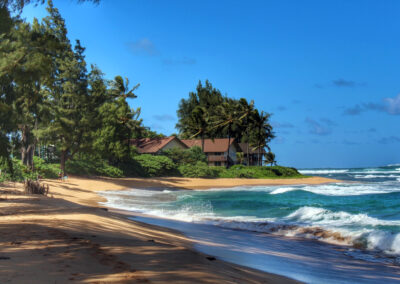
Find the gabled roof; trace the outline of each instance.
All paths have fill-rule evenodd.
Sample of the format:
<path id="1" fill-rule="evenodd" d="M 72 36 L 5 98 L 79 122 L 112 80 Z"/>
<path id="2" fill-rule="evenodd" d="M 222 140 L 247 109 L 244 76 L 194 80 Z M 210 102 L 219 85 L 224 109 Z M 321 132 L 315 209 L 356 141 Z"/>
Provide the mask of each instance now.
<path id="1" fill-rule="evenodd" d="M 223 152 L 227 152 L 228 148 L 228 138 L 217 138 L 213 140 L 211 139 L 205 139 L 204 142 L 204 152 L 207 153 Z M 202 140 L 200 139 L 193 140 L 185 139 L 180 140 L 190 148 L 195 146 L 202 147 Z M 236 145 L 235 140 L 236 139 L 232 138 L 231 137 L 229 146 L 233 144 Z"/>
<path id="2" fill-rule="evenodd" d="M 178 138 L 174 136 L 169 136 L 171 137 L 159 138 L 146 138 L 134 139 L 130 139 L 130 145 L 137 147 L 138 152 L 141 154 L 154 154 L 158 152 L 164 148 L 167 144 L 174 140 L 175 140 L 179 143 L 184 147 L 188 147 L 183 143 L 178 139 Z"/>
<path id="3" fill-rule="evenodd" d="M 240 148 L 243 153 L 247 154 L 247 147 L 248 143 L 239 143 Z M 254 149 L 254 147 L 249 145 L 249 154 L 258 154 L 258 149 Z M 264 148 L 262 148 L 260 152 L 262 154 L 266 152 Z"/>

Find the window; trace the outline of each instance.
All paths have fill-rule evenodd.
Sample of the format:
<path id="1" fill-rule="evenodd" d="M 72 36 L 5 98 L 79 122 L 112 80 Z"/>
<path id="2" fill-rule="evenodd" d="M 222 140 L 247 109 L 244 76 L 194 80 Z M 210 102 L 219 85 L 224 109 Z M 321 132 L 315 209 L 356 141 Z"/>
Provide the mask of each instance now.
<path id="1" fill-rule="evenodd" d="M 221 166 L 221 162 L 215 162 L 215 166 Z"/>

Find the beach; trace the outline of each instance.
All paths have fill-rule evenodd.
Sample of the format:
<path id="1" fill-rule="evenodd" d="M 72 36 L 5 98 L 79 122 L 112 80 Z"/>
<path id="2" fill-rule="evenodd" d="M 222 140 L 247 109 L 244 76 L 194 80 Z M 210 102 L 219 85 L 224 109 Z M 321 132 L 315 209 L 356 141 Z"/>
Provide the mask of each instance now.
<path id="1" fill-rule="evenodd" d="M 183 283 L 297 283 L 285 277 L 225 262 L 194 250 L 190 239 L 178 231 L 127 219 L 126 215 L 110 211 L 98 203 L 107 201 L 96 192 L 122 190 L 133 188 L 157 188 L 202 189 L 221 186 L 227 187 L 249 185 L 319 184 L 335 181 L 331 179 L 315 177 L 302 179 L 261 180 L 231 179 L 190 179 L 186 178 L 124 179 L 99 178 L 95 179 L 71 177 L 65 182 L 54 180 L 46 180 L 42 182 L 50 185 L 50 192 L 48 196 L 26 195 L 22 194 L 22 185 L 10 183 L 0 185 L 0 233 L 1 239 L 0 262 L 0 283 L 149 283 L 162 283 L 166 282 Z"/>

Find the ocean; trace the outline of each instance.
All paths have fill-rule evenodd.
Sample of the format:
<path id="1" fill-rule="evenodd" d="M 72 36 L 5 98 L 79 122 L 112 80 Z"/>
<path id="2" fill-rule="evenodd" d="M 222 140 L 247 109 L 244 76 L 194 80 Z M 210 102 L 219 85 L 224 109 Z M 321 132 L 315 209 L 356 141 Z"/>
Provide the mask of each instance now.
<path id="1" fill-rule="evenodd" d="M 115 192 L 103 192 L 102 195 L 107 198 L 106 206 L 163 218 L 166 221 L 142 217 L 141 221 L 179 229 L 197 239 L 207 238 L 210 244 L 210 236 L 204 235 L 205 230 L 216 236 L 220 234 L 220 239 L 212 239 L 217 243 L 228 237 L 237 236 L 230 244 L 235 244 L 231 252 L 221 252 L 221 258 L 229 261 L 267 271 L 281 274 L 310 283 L 354 283 L 355 277 L 359 283 L 400 282 L 400 165 L 389 165 L 385 167 L 337 169 L 304 169 L 299 171 L 306 175 L 327 177 L 344 181 L 343 183 L 336 183 L 315 185 L 277 186 L 254 186 L 204 190 L 137 189 Z M 323 260 L 327 265 L 333 260 L 349 266 L 369 268 L 369 275 L 365 271 L 359 275 L 350 269 L 346 270 L 333 267 L 328 269 L 324 266 L 310 270 L 304 269 L 304 260 L 296 262 L 294 256 L 289 260 L 294 262 L 289 266 L 287 260 L 277 258 L 276 252 L 290 253 L 304 257 L 310 257 L 310 266 L 322 251 L 332 258 Z M 248 240 L 253 239 L 252 250 L 256 250 L 258 255 L 249 253 L 255 259 L 243 261 L 244 255 L 234 255 L 249 250 Z M 212 254 L 215 250 L 207 248 L 203 245 L 202 250 Z M 271 253 L 271 245 L 280 246 Z M 285 274 L 281 271 L 285 265 Z M 279 261 L 287 262 L 281 265 Z"/>

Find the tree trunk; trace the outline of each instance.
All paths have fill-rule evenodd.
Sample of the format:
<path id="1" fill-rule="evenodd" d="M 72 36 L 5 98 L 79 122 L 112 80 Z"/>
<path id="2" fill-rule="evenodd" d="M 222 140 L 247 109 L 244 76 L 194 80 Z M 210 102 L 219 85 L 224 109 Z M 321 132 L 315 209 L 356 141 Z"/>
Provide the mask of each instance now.
<path id="1" fill-rule="evenodd" d="M 32 169 L 33 163 L 33 156 L 34 146 L 31 142 L 32 135 L 28 126 L 24 125 L 21 130 L 21 138 L 22 142 L 21 153 L 21 157 L 22 163 L 28 167 L 30 169 Z"/>
<path id="2" fill-rule="evenodd" d="M 250 164 L 249 149 L 249 143 L 247 143 L 247 154 L 246 152 L 247 158 L 247 166 L 251 165 Z"/>
<path id="3" fill-rule="evenodd" d="M 63 178 L 64 177 L 66 173 L 65 170 L 65 166 L 66 160 L 67 150 L 63 150 L 62 152 L 61 150 L 60 164 L 61 174 L 62 174 L 61 178 Z"/>
<path id="4" fill-rule="evenodd" d="M 205 142 L 204 135 L 202 132 L 201 138 L 202 142 L 201 140 L 202 144 L 202 147 L 201 147 L 203 154 L 204 152 L 204 146 Z"/>
<path id="5" fill-rule="evenodd" d="M 258 149 L 258 163 L 260 167 L 261 165 L 260 156 L 260 152 L 261 146 L 259 146 Z"/>
<path id="6" fill-rule="evenodd" d="M 228 132 L 228 144 L 227 157 L 227 161 L 226 168 L 229 168 L 229 159 L 230 155 L 229 157 L 230 151 L 230 141 L 231 137 L 230 132 L 230 127 L 229 125 Z"/>

